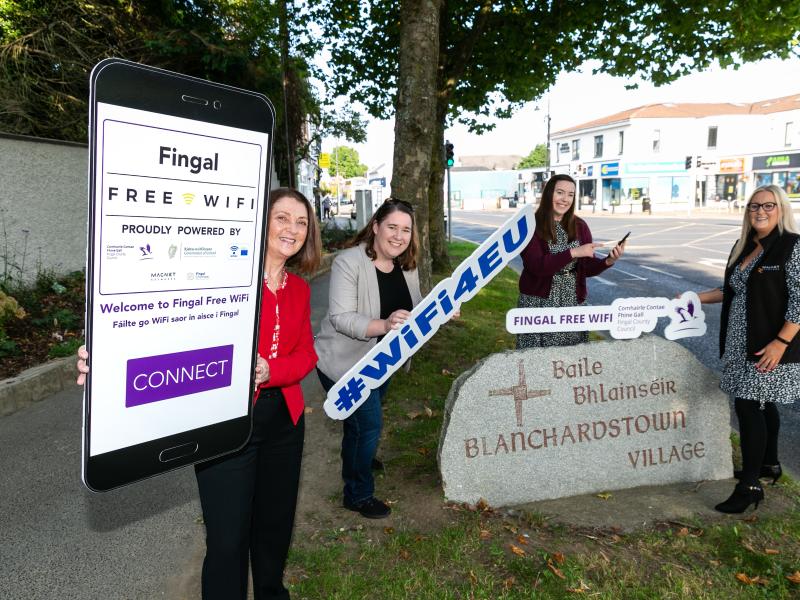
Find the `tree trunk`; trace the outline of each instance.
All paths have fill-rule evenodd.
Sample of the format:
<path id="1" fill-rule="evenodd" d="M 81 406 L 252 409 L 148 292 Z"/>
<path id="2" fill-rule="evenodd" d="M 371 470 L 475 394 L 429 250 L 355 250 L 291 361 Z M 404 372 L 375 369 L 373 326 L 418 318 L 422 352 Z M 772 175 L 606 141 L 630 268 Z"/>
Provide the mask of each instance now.
<path id="1" fill-rule="evenodd" d="M 432 267 L 433 272 L 449 272 L 451 267 L 447 247 L 447 232 L 444 226 L 444 218 L 447 208 L 445 204 L 447 198 L 444 191 L 444 185 L 446 174 L 444 160 L 444 136 L 446 101 L 440 98 L 437 102 L 437 111 L 435 132 L 433 141 L 429 187 L 429 230 Z"/>
<path id="2" fill-rule="evenodd" d="M 419 273 L 422 290 L 424 294 L 431 288 L 431 268 L 428 214 L 428 187 L 430 182 L 432 149 L 434 145 L 436 110 L 437 69 L 439 53 L 439 36 L 440 0 L 403 0 L 401 7 L 401 30 L 399 54 L 399 70 L 395 120 L 395 133 L 392 180 L 391 184 L 393 196 L 412 202 L 415 208 L 415 218 L 420 238 L 420 248 Z"/>

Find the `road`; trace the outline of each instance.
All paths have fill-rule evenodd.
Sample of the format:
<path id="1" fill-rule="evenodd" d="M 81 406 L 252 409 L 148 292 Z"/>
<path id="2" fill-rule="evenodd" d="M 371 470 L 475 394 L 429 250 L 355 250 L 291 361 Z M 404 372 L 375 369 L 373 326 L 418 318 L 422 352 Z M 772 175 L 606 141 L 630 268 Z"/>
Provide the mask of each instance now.
<path id="1" fill-rule="evenodd" d="M 697 215 L 693 217 L 672 217 L 582 214 L 588 223 L 595 241 L 608 242 L 608 248 L 630 231 L 625 256 L 611 269 L 588 280 L 589 303 L 600 305 L 609 304 L 616 298 L 646 296 L 666 297 L 671 298 L 684 291 L 702 291 L 722 284 L 725 264 L 731 248 L 741 232 L 741 216 Z M 453 236 L 478 243 L 512 215 L 512 211 L 453 211 Z M 706 314 L 707 332 L 704 336 L 678 341 L 719 377 L 721 370 L 718 349 L 720 305 L 707 305 L 702 308 Z M 783 467 L 800 474 L 800 448 L 788 442 L 800 434 L 800 406 L 794 405 L 778 405 L 782 417 L 780 454 Z M 654 332 L 662 336 L 667 320 L 663 318 Z M 518 272 L 523 266 L 518 256 L 511 264 Z M 736 425 L 734 412 L 731 424 Z"/>

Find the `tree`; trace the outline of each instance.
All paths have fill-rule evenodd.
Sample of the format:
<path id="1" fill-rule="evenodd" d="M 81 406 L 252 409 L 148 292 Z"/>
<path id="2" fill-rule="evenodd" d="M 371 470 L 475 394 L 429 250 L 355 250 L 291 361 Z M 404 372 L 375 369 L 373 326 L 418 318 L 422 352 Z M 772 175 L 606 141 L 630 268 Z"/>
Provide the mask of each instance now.
<path id="1" fill-rule="evenodd" d="M 544 167 L 547 163 L 547 148 L 546 144 L 537 144 L 531 152 L 525 157 L 522 160 L 516 167 L 520 169 L 529 168 Z"/>
<path id="2" fill-rule="evenodd" d="M 0 131 L 85 142 L 88 117 L 88 76 L 93 66 L 103 58 L 115 56 L 263 93 L 273 101 L 277 118 L 275 130 L 275 165 L 283 181 L 290 181 L 296 160 L 308 154 L 308 148 L 315 140 L 306 134 L 306 124 L 309 119 L 317 125 L 317 137 L 334 134 L 362 142 L 365 123 L 347 108 L 333 113 L 328 102 L 308 83 L 315 70 L 310 61 L 320 48 L 320 41 L 309 33 L 310 13 L 300 5 L 283 0 L 278 4 L 261 0 L 144 0 L 136 3 L 122 0 L 0 0 Z"/>
<path id="3" fill-rule="evenodd" d="M 341 176 L 345 178 L 362 177 L 366 175 L 368 168 L 366 165 L 360 163 L 359 154 L 355 149 L 347 146 L 335 146 L 331 152 L 331 163 L 329 169 L 329 174 L 334 177 Z"/>
<path id="4" fill-rule="evenodd" d="M 716 60 L 724 67 L 768 57 L 800 56 L 800 47 L 797 43 L 800 3 L 787 3 L 776 0 L 710 0 L 699 5 L 677 3 L 673 0 L 612 0 L 578 3 L 561 0 L 468 0 L 441 2 L 437 88 L 435 97 L 436 115 L 433 130 L 429 192 L 430 250 L 436 263 L 445 265 L 443 219 L 441 151 L 446 124 L 455 121 L 467 124 L 474 133 L 488 130 L 487 117 L 509 118 L 524 103 L 538 98 L 554 83 L 559 72 L 575 70 L 590 58 L 600 62 L 596 71 L 619 76 L 640 75 L 660 86 L 693 71 L 702 70 Z M 331 50 L 332 84 L 335 91 L 363 104 L 375 118 L 388 118 L 393 112 L 402 74 L 398 75 L 401 36 L 412 35 L 406 27 L 401 33 L 401 4 L 388 0 L 362 0 L 358 4 L 343 0 L 331 0 L 317 16 L 324 24 Z M 415 146 L 396 147 L 396 154 L 420 152 Z"/>

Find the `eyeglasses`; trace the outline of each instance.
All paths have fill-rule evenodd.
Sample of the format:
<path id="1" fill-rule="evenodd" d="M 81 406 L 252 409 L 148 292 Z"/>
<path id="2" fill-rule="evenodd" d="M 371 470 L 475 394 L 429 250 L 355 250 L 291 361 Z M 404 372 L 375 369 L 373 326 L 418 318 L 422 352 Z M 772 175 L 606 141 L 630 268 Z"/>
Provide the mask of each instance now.
<path id="1" fill-rule="evenodd" d="M 406 208 L 409 213 L 414 213 L 414 208 L 412 204 L 407 201 L 392 197 L 389 197 L 385 199 L 384 203 L 388 203 L 396 205 L 401 205 Z"/>
<path id="2" fill-rule="evenodd" d="M 769 213 L 773 211 L 776 207 L 778 203 L 772 202 L 768 202 L 764 203 L 749 203 L 747 206 L 748 211 L 755 213 L 759 211 L 760 208 L 763 208 L 765 212 Z"/>

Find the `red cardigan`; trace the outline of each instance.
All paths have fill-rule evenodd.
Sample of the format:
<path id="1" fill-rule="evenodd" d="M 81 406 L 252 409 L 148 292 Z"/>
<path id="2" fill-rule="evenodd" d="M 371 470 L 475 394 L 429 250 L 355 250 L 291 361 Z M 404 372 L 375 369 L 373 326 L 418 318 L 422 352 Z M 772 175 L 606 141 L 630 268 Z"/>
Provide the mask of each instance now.
<path id="1" fill-rule="evenodd" d="M 281 387 L 292 421 L 296 424 L 303 411 L 304 404 L 300 382 L 317 364 L 317 356 L 314 350 L 312 330 L 310 319 L 310 288 L 303 279 L 288 272 L 286 287 L 277 291 L 277 302 L 279 307 L 280 331 L 277 358 L 267 360 L 270 378 L 259 386 L 262 388 Z M 275 323 L 275 313 L 276 295 L 265 287 L 262 294 L 260 327 L 258 343 L 258 352 L 265 359 L 269 354 Z"/>
<path id="2" fill-rule="evenodd" d="M 545 298 L 549 297 L 552 285 L 553 276 L 570 262 L 572 258 L 569 249 L 552 255 L 549 250 L 548 242 L 539 237 L 538 232 L 534 236 L 522 253 L 523 269 L 519 282 L 519 289 L 522 294 Z M 578 258 L 576 270 L 576 290 L 578 303 L 582 303 L 587 296 L 586 278 L 600 274 L 609 267 L 605 262 L 605 257 Z M 587 224 L 581 218 L 575 217 L 576 223 L 576 236 L 580 245 L 592 243 L 592 237 Z"/>

